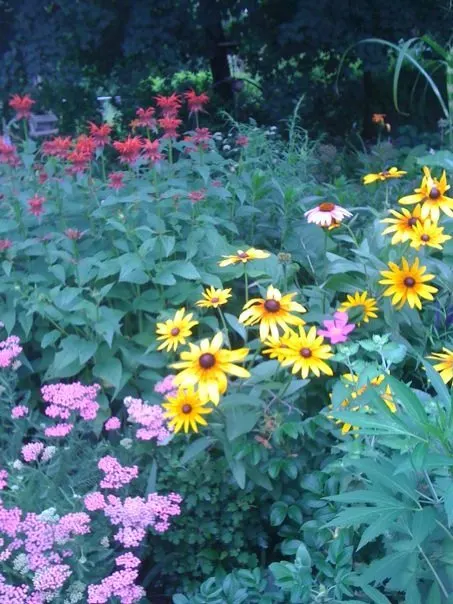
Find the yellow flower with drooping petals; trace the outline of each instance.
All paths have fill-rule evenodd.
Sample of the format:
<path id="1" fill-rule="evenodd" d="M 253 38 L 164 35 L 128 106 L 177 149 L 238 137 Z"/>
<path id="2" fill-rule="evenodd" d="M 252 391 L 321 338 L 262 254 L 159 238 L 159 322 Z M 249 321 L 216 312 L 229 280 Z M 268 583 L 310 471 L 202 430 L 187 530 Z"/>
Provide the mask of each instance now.
<path id="1" fill-rule="evenodd" d="M 223 289 L 217 289 L 213 287 L 209 287 L 202 293 L 203 299 L 196 302 L 196 305 L 200 307 L 211 308 L 218 308 L 218 307 L 226 304 L 231 296 L 231 288 Z"/>
<path id="2" fill-rule="evenodd" d="M 303 379 L 307 378 L 310 372 L 319 377 L 321 373 L 328 375 L 333 375 L 332 369 L 326 362 L 333 354 L 331 346 L 323 343 L 325 338 L 317 335 L 316 327 L 312 326 L 307 333 L 303 326 L 299 326 L 297 332 L 289 329 L 284 336 L 284 342 L 285 346 L 280 348 L 278 352 L 280 356 L 279 361 L 282 366 L 292 366 L 292 373 L 295 374 L 300 371 Z M 272 348 L 273 341 L 268 340 L 264 343 Z"/>
<path id="3" fill-rule="evenodd" d="M 156 328 L 156 332 L 158 335 L 157 340 L 164 340 L 158 347 L 158 350 L 167 349 L 168 353 L 172 350 L 176 351 L 178 346 L 186 344 L 186 340 L 192 333 L 192 328 L 199 323 L 193 319 L 193 314 L 191 313 L 185 314 L 185 308 L 182 308 L 177 311 L 172 319 L 169 319 L 164 322 L 157 323 Z"/>
<path id="4" fill-rule="evenodd" d="M 426 358 L 438 361 L 433 367 L 438 373 L 439 371 L 440 376 L 445 384 L 453 380 L 453 351 L 443 346 L 441 353 L 433 353 Z"/>
<path id="5" fill-rule="evenodd" d="M 383 296 L 392 296 L 391 303 L 399 309 L 407 302 L 411 308 L 417 307 L 421 311 L 422 305 L 420 298 L 426 299 L 430 301 L 434 299 L 432 294 L 438 292 L 437 288 L 426 283 L 436 277 L 432 274 L 425 274 L 427 267 L 419 265 L 419 258 L 416 259 L 411 267 L 405 258 L 402 258 L 402 267 L 392 262 L 388 263 L 390 271 L 381 271 L 381 275 L 385 278 L 379 281 L 380 284 L 389 286 L 384 292 Z"/>
<path id="6" fill-rule="evenodd" d="M 453 218 L 453 199 L 444 195 L 450 189 L 450 185 L 447 184 L 446 173 L 444 169 L 440 179 L 433 178 L 428 167 L 424 166 L 423 171 L 424 175 L 420 187 L 414 190 L 414 194 L 399 199 L 399 203 L 403 205 L 408 205 L 422 203 L 421 216 L 423 220 L 429 217 L 435 222 L 439 221 L 441 211 Z"/>
<path id="7" fill-rule="evenodd" d="M 368 174 L 363 177 L 363 184 L 367 185 L 379 181 L 384 181 L 395 178 L 400 178 L 408 173 L 408 172 L 400 170 L 396 167 L 392 167 L 387 170 L 377 173 L 372 173 Z"/>
<path id="8" fill-rule="evenodd" d="M 269 335 L 265 342 L 266 348 L 262 350 L 263 354 L 267 354 L 272 359 L 277 359 L 281 363 L 285 359 L 285 355 L 288 347 L 286 342 L 290 332 L 286 332 L 280 336 L 276 338 L 271 335 Z"/>
<path id="9" fill-rule="evenodd" d="M 301 325 L 305 324 L 302 318 L 296 316 L 290 313 L 295 312 L 305 313 L 306 309 L 300 304 L 292 300 L 298 293 L 283 294 L 271 285 L 267 288 L 266 298 L 254 298 L 248 301 L 243 307 L 243 311 L 239 317 L 239 322 L 250 326 L 260 323 L 260 336 L 261 340 L 266 339 L 269 333 L 275 338 L 279 338 L 279 327 L 285 331 L 289 325 Z"/>
<path id="10" fill-rule="evenodd" d="M 344 301 L 340 306 L 338 310 L 341 312 L 346 312 L 350 309 L 355 308 L 361 308 L 363 314 L 360 322 L 357 323 L 359 326 L 361 321 L 368 323 L 370 319 L 377 318 L 378 305 L 376 299 L 369 297 L 367 291 L 360 292 L 356 291 L 353 295 L 347 295 L 347 301 Z"/>
<path id="11" fill-rule="evenodd" d="M 230 265 L 234 265 L 241 262 L 245 264 L 246 263 L 252 260 L 269 258 L 270 254 L 269 252 L 264 251 L 253 248 L 250 248 L 244 251 L 242 250 L 237 250 L 236 254 L 221 257 L 225 258 L 217 264 L 221 267 L 224 267 Z"/>
<path id="12" fill-rule="evenodd" d="M 203 416 L 209 414 L 213 411 L 213 407 L 207 407 L 207 402 L 201 400 L 199 395 L 192 386 L 185 388 L 179 388 L 175 395 L 166 395 L 167 402 L 162 405 L 165 410 L 164 417 L 171 420 L 167 423 L 177 434 L 182 428 L 186 434 L 191 429 L 197 433 L 198 431 L 198 425 L 208 425 Z"/>
<path id="13" fill-rule="evenodd" d="M 175 376 L 173 381 L 178 386 L 185 388 L 197 385 L 199 395 L 202 401 L 212 401 L 216 406 L 219 402 L 221 396 L 227 389 L 227 373 L 237 377 L 248 378 L 251 374 L 245 369 L 235 364 L 244 360 L 250 349 L 244 348 L 229 350 L 222 348 L 223 338 L 222 333 L 218 332 L 211 341 L 204 339 L 197 345 L 189 343 L 190 350 L 181 352 L 180 356 L 181 360 L 171 365 L 173 367 L 182 371 Z"/>
<path id="14" fill-rule="evenodd" d="M 438 226 L 437 222 L 433 222 L 428 218 L 423 223 L 419 223 L 414 226 L 411 238 L 411 247 L 412 247 L 418 250 L 421 246 L 428 246 L 442 250 L 442 244 L 452 238 L 450 235 L 443 234 L 444 228 Z"/>
<path id="15" fill-rule="evenodd" d="M 391 244 L 403 243 L 407 241 L 412 237 L 413 227 L 422 222 L 421 217 L 421 205 L 417 204 L 412 213 L 407 208 L 401 208 L 401 212 L 392 209 L 388 211 L 395 217 L 393 218 L 385 218 L 380 222 L 391 224 L 382 233 L 382 235 L 393 233 Z"/>

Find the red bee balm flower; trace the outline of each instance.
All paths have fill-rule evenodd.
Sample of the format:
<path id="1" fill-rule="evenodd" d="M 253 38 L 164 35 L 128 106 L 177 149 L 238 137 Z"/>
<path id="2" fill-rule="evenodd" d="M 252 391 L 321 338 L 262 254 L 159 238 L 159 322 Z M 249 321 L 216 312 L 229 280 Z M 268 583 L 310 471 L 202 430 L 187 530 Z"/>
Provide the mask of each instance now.
<path id="1" fill-rule="evenodd" d="M 11 240 L 7 239 L 0 239 L 0 251 L 4 251 L 8 249 L 12 246 L 12 244 Z"/>
<path id="2" fill-rule="evenodd" d="M 90 136 L 94 143 L 97 148 L 102 148 L 110 142 L 109 136 L 112 130 L 111 126 L 107 124 L 103 124 L 98 126 L 92 122 L 89 122 Z"/>
<path id="3" fill-rule="evenodd" d="M 91 154 L 87 151 L 80 151 L 76 149 L 70 153 L 69 152 L 67 158 L 71 166 L 68 171 L 72 174 L 77 174 L 77 172 L 84 172 L 87 168 L 91 158 Z"/>
<path id="4" fill-rule="evenodd" d="M 28 200 L 29 212 L 31 214 L 32 214 L 37 217 L 41 216 L 44 212 L 43 205 L 45 201 L 45 197 L 39 196 L 36 193 L 32 198 Z"/>
<path id="5" fill-rule="evenodd" d="M 188 198 L 194 203 L 196 203 L 205 199 L 206 195 L 206 191 L 204 189 L 200 189 L 200 190 L 193 191 L 188 194 Z"/>
<path id="6" fill-rule="evenodd" d="M 159 150 L 159 141 L 157 140 L 154 141 L 146 140 L 143 145 L 143 156 L 147 159 L 154 164 L 163 159 L 163 155 Z"/>
<path id="7" fill-rule="evenodd" d="M 66 159 L 70 149 L 72 142 L 70 137 L 55 137 L 53 140 L 45 141 L 42 145 L 41 150 L 44 155 L 54 156 L 60 159 Z"/>
<path id="8" fill-rule="evenodd" d="M 181 100 L 180 96 L 174 93 L 167 97 L 160 95 L 156 97 L 156 102 L 161 111 L 163 118 L 172 118 L 176 117 L 181 107 Z"/>
<path id="9" fill-rule="evenodd" d="M 175 130 L 182 124 L 182 120 L 175 118 L 167 117 L 158 120 L 159 125 L 164 131 L 163 138 L 177 138 L 178 134 Z"/>
<path id="10" fill-rule="evenodd" d="M 82 232 L 77 229 L 76 229 L 69 228 L 65 230 L 65 233 L 68 238 L 68 239 L 76 241 L 82 237 Z"/>
<path id="11" fill-rule="evenodd" d="M 0 163 L 5 164 L 12 166 L 16 166 L 20 161 L 16 153 L 16 147 L 3 137 L 0 137 Z"/>
<path id="12" fill-rule="evenodd" d="M 241 135 L 237 137 L 236 141 L 236 145 L 243 147 L 244 147 L 248 146 L 249 142 L 249 138 L 248 137 L 244 135 Z"/>
<path id="13" fill-rule="evenodd" d="M 138 108 L 136 112 L 137 119 L 133 120 L 135 126 L 139 126 L 152 129 L 155 129 L 156 125 L 156 119 L 154 118 L 155 110 L 152 106 L 145 109 L 143 108 Z"/>
<path id="14" fill-rule="evenodd" d="M 120 162 L 125 163 L 130 165 L 134 163 L 138 158 L 143 145 L 142 139 L 136 136 L 132 137 L 128 136 L 126 140 L 121 142 L 117 141 L 113 143 L 113 146 L 120 155 Z"/>
<path id="15" fill-rule="evenodd" d="M 124 187 L 123 179 L 124 177 L 124 173 L 122 172 L 112 172 L 114 173 L 110 173 L 108 177 L 109 181 L 109 188 L 111 188 L 115 190 L 118 190 Z"/>
<path id="16" fill-rule="evenodd" d="M 36 102 L 27 95 L 25 95 L 22 97 L 16 94 L 11 97 L 9 102 L 9 106 L 16 112 L 16 118 L 19 119 L 25 118 L 26 119 L 30 117 L 31 113 L 31 108 Z"/>
<path id="17" fill-rule="evenodd" d="M 97 146 L 94 138 L 83 134 L 76 139 L 75 144 L 74 151 L 77 152 L 84 153 L 91 157 L 94 153 Z"/>
<path id="18" fill-rule="evenodd" d="M 206 93 L 202 93 L 198 96 L 192 89 L 188 92 L 184 93 L 184 96 L 187 101 L 190 115 L 198 113 L 204 110 L 204 105 L 209 102 L 209 98 Z"/>

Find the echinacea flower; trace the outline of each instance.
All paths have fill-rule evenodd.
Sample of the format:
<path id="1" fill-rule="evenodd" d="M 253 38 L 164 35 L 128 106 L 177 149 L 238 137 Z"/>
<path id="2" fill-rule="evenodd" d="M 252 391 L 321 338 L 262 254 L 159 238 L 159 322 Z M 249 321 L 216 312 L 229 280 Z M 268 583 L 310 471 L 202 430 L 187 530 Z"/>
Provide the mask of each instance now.
<path id="1" fill-rule="evenodd" d="M 291 313 L 296 312 L 304 313 L 307 310 L 300 304 L 292 300 L 298 293 L 283 294 L 271 285 L 268 287 L 265 298 L 254 298 L 248 301 L 243 307 L 243 311 L 239 317 L 239 322 L 245 325 L 252 326 L 259 323 L 260 327 L 260 339 L 265 340 L 270 333 L 274 338 L 279 338 L 279 327 L 286 331 L 289 325 L 305 325 L 305 320 Z"/>
<path id="2" fill-rule="evenodd" d="M 450 217 L 453 217 L 453 199 L 444 195 L 450 188 L 447 182 L 445 169 L 442 173 L 440 179 L 433 178 L 429 168 L 425 166 L 423 170 L 424 175 L 420 187 L 414 190 L 414 194 L 399 199 L 399 203 L 403 205 L 408 205 L 422 203 L 421 216 L 423 220 L 429 217 L 435 222 L 439 221 L 441 211 Z"/>
<path id="3" fill-rule="evenodd" d="M 218 307 L 226 304 L 231 296 L 231 288 L 223 289 L 217 289 L 213 287 L 209 287 L 202 293 L 203 299 L 196 302 L 196 306 L 207 308 L 218 308 Z"/>
<path id="4" fill-rule="evenodd" d="M 292 373 L 295 374 L 300 371 L 303 379 L 306 379 L 311 372 L 318 377 L 323 373 L 330 376 L 333 375 L 332 369 L 326 362 L 333 354 L 332 350 L 330 345 L 324 344 L 324 338 L 318 335 L 315 325 L 306 332 L 303 326 L 298 326 L 298 332 L 289 329 L 284 337 L 284 346 L 279 350 L 281 366 L 292 366 Z M 270 342 L 265 342 L 266 345 Z"/>
<path id="5" fill-rule="evenodd" d="M 238 249 L 235 255 L 221 256 L 225 259 L 218 263 L 220 267 L 224 267 L 230 265 L 234 265 L 241 262 L 245 264 L 249 261 L 259 259 L 264 259 L 269 257 L 271 253 L 253 248 L 250 248 L 244 251 Z"/>
<path id="6" fill-rule="evenodd" d="M 407 208 L 401 208 L 401 212 L 392 209 L 388 211 L 394 218 L 387 217 L 380 222 L 390 224 L 382 233 L 382 235 L 393 233 L 393 236 L 391 242 L 394 245 L 398 243 L 403 243 L 411 239 L 413 232 L 413 227 L 422 221 L 421 218 L 421 205 L 417 204 L 412 213 Z"/>
<path id="7" fill-rule="evenodd" d="M 372 173 L 368 174 L 363 177 L 363 184 L 367 185 L 379 181 L 385 181 L 394 178 L 400 178 L 408 173 L 405 171 L 399 170 L 395 167 L 392 167 L 387 170 L 377 173 Z"/>
<path id="8" fill-rule="evenodd" d="M 350 212 L 342 207 L 330 202 L 324 202 L 319 205 L 311 209 L 304 213 L 308 223 L 312 223 L 324 227 L 328 227 L 334 224 L 338 224 L 342 222 L 344 218 L 353 216 Z"/>
<path id="9" fill-rule="evenodd" d="M 158 347 L 158 350 L 166 349 L 168 352 L 177 350 L 178 346 L 186 344 L 186 340 L 192 333 L 192 328 L 199 323 L 193 320 L 193 314 L 191 313 L 185 314 L 185 308 L 181 308 L 175 313 L 174 317 L 163 322 L 157 323 L 156 328 L 156 332 L 158 335 L 157 340 L 164 340 Z"/>
<path id="10" fill-rule="evenodd" d="M 16 119 L 29 118 L 31 114 L 31 108 L 36 102 L 28 95 L 21 96 L 15 93 L 11 98 L 9 102 L 9 106 L 16 112 Z"/>
<path id="11" fill-rule="evenodd" d="M 423 223 L 419 223 L 414 226 L 410 246 L 418 250 L 422 246 L 431 247 L 442 250 L 442 244 L 451 239 L 450 235 L 443 234 L 444 228 L 438 226 L 437 222 L 433 222 L 428 217 Z"/>
<path id="12" fill-rule="evenodd" d="M 342 303 L 339 308 L 339 312 L 346 312 L 351 309 L 356 308 L 360 309 L 362 313 L 361 321 L 368 323 L 370 319 L 377 318 L 378 305 L 376 299 L 369 297 L 367 291 L 360 292 L 356 291 L 353 295 L 347 295 L 347 300 Z M 360 326 L 360 321 L 356 323 Z"/>
<path id="13" fill-rule="evenodd" d="M 168 401 L 162 405 L 165 410 L 164 417 L 171 420 L 167 424 L 177 433 L 183 429 L 186 434 L 191 429 L 198 434 L 198 425 L 206 426 L 207 423 L 203 416 L 209 414 L 213 411 L 213 407 L 207 407 L 207 401 L 202 401 L 197 391 L 194 390 L 193 386 L 189 386 L 185 388 L 179 388 L 175 395 L 167 395 L 166 400 Z"/>
<path id="14" fill-rule="evenodd" d="M 198 95 L 192 90 L 191 90 L 183 94 L 187 101 L 190 115 L 200 113 L 198 112 L 204 111 L 204 106 L 209 102 L 209 98 L 206 93 L 202 93 Z"/>
<path id="15" fill-rule="evenodd" d="M 416 258 L 412 266 L 410 266 L 405 258 L 402 258 L 402 267 L 392 262 L 387 263 L 390 270 L 381 272 L 383 279 L 379 281 L 380 284 L 389 286 L 383 293 L 384 296 L 392 296 L 391 304 L 399 309 L 407 302 L 411 308 L 415 307 L 421 310 L 422 306 L 420 298 L 426 299 L 430 301 L 434 299 L 432 294 L 436 293 L 438 289 L 426 283 L 436 277 L 432 274 L 425 274 L 427 267 L 419 265 L 419 258 Z"/>
<path id="16" fill-rule="evenodd" d="M 433 367 L 438 373 L 439 371 L 440 376 L 445 384 L 453 380 L 453 351 L 443 346 L 441 353 L 433 353 L 426 358 L 438 361 Z"/>
<path id="17" fill-rule="evenodd" d="M 349 333 L 355 329 L 355 324 L 348 324 L 349 317 L 346 312 L 338 311 L 334 313 L 333 319 L 329 320 L 323 320 L 324 330 L 318 330 L 318 335 L 322 336 L 330 340 L 331 344 L 335 344 L 345 342 L 347 341 Z"/>
<path id="18" fill-rule="evenodd" d="M 250 377 L 250 372 L 236 364 L 244 360 L 250 349 L 244 348 L 229 350 L 222 348 L 223 338 L 222 333 L 218 332 L 211 341 L 204 339 L 197 345 L 189 343 L 190 350 L 181 352 L 181 361 L 172 364 L 173 368 L 183 370 L 174 377 L 175 384 L 183 388 L 197 385 L 199 395 L 202 401 L 212 401 L 216 406 L 219 402 L 221 396 L 227 389 L 227 373 L 237 377 L 246 378 Z"/>

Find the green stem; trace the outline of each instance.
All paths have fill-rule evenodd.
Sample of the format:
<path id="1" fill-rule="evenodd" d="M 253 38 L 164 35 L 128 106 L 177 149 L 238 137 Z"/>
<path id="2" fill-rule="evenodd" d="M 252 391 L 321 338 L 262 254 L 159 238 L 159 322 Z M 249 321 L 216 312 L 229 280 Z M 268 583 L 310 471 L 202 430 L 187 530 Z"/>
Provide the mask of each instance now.
<path id="1" fill-rule="evenodd" d="M 244 273 L 245 291 L 245 298 L 247 304 L 249 300 L 248 285 L 248 274 L 247 269 L 245 264 L 244 267 Z"/>
<path id="2" fill-rule="evenodd" d="M 231 349 L 231 344 L 229 336 L 228 329 L 225 319 L 224 315 L 220 307 L 218 305 L 217 310 L 218 312 L 222 323 L 225 334 L 226 342 L 229 349 Z"/>
<path id="3" fill-rule="evenodd" d="M 432 564 L 429 559 L 419 544 L 417 547 L 419 551 L 425 560 L 432 573 L 436 580 L 445 598 L 447 599 L 449 598 L 449 594 L 442 581 L 440 577 L 434 568 Z"/>

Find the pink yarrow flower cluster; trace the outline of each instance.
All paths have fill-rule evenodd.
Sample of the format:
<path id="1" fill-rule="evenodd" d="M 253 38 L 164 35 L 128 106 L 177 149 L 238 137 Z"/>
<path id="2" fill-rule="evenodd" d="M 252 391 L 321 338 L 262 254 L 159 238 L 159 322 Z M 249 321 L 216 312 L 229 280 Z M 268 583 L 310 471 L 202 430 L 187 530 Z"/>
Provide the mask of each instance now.
<path id="1" fill-rule="evenodd" d="M 83 419 L 88 421 L 96 418 L 99 405 L 95 400 L 101 387 L 97 384 L 86 386 L 78 382 L 66 384 L 60 383 L 43 386 L 41 389 L 41 394 L 44 401 L 48 405 L 45 410 L 45 414 L 52 418 L 58 418 L 62 420 L 67 420 L 72 417 L 74 421 L 78 415 Z M 73 429 L 73 423 L 63 422 L 47 428 L 45 432 L 47 436 L 64 437 Z"/>
<path id="2" fill-rule="evenodd" d="M 12 419 L 17 419 L 25 417 L 29 412 L 29 408 L 24 405 L 17 405 L 13 407 L 11 411 L 11 415 Z"/>
<path id="3" fill-rule="evenodd" d="M 2 469 L 0 471 L 0 490 L 2 490 L 6 488 L 7 486 L 8 477 L 8 473 L 6 470 Z"/>
<path id="4" fill-rule="evenodd" d="M 90 517 L 84 512 L 68 514 L 59 518 L 46 518 L 44 513 L 40 515 L 33 513 L 24 513 L 19 507 L 7 509 L 0 498 L 0 563 L 20 554 L 24 556 L 28 571 L 27 575 L 33 585 L 24 584 L 19 587 L 8 584 L 4 576 L 0 574 L 0 602 L 31 604 L 43 604 L 48 601 L 54 601 L 63 586 L 72 573 L 70 566 L 63 561 L 73 554 L 70 543 L 76 536 L 84 535 L 90 532 Z"/>
<path id="5" fill-rule="evenodd" d="M 21 353 L 23 349 L 20 345 L 20 339 L 16 336 L 10 336 L 5 340 L 0 343 L 0 368 L 8 368 L 12 366 L 13 362 Z"/>
<path id="6" fill-rule="evenodd" d="M 44 449 L 44 444 L 39 442 L 35 442 L 33 443 L 28 443 L 22 447 L 21 452 L 23 458 L 25 462 L 29 463 L 34 461 L 38 461 L 39 457 Z"/>
<path id="7" fill-rule="evenodd" d="M 109 455 L 100 459 L 98 463 L 98 468 L 105 473 L 104 477 L 100 483 L 100 487 L 108 489 L 118 489 L 130 483 L 135 478 L 138 476 L 138 466 L 122 466 L 118 460 L 114 457 Z"/>
<path id="8" fill-rule="evenodd" d="M 171 374 L 168 375 L 162 380 L 156 383 L 154 387 L 154 391 L 160 394 L 165 395 L 169 394 L 171 396 L 176 394 L 178 389 L 174 381 L 175 375 Z"/>
<path id="9" fill-rule="evenodd" d="M 104 429 L 107 431 L 111 431 L 119 429 L 121 426 L 121 422 L 119 418 L 114 416 L 108 419 L 104 424 Z"/>
<path id="10" fill-rule="evenodd" d="M 116 571 L 102 580 L 101 584 L 88 586 L 88 604 L 104 604 L 111 602 L 111 598 L 118 598 L 121 604 L 133 604 L 140 601 L 145 595 L 144 589 L 135 583 L 138 577 L 138 572 L 136 569 L 126 568 L 125 569 Z"/>
<path id="11" fill-rule="evenodd" d="M 138 424 L 142 427 L 137 429 L 136 434 L 137 439 L 146 441 L 156 439 L 159 444 L 163 443 L 172 435 L 165 423 L 164 412 L 163 408 L 159 405 L 149 405 L 141 399 L 137 399 L 130 397 L 125 397 L 124 402 L 127 409 L 128 417 L 128 421 L 132 423 Z"/>
<path id="12" fill-rule="evenodd" d="M 355 329 L 355 324 L 348 324 L 348 313 L 338 311 L 333 314 L 333 319 L 323 321 L 323 325 L 327 329 L 323 330 L 318 330 L 318 334 L 330 340 L 331 344 L 336 344 L 346 342 L 350 333 Z"/>

